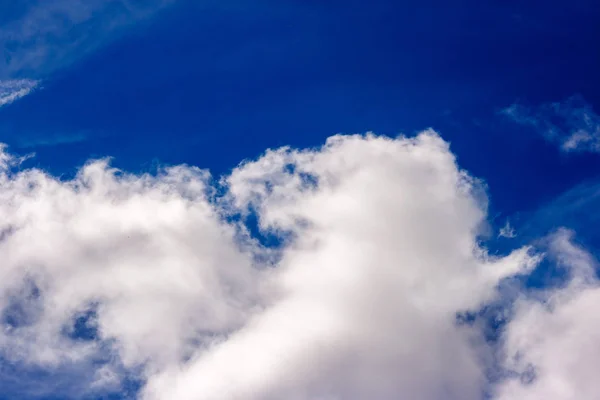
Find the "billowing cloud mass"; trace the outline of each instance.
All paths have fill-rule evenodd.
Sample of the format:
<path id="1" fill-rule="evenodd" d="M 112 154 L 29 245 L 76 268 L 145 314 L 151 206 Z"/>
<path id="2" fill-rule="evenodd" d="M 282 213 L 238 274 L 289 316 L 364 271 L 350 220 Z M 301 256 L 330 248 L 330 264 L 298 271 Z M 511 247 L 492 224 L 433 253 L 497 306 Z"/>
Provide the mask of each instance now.
<path id="1" fill-rule="evenodd" d="M 559 145 L 561 150 L 567 152 L 579 151 L 600 152 L 600 117 L 581 96 L 573 96 L 563 101 L 543 104 L 533 108 L 516 103 L 502 110 L 502 114 L 519 124 L 531 127 L 536 130 L 548 140 Z"/>
<path id="2" fill-rule="evenodd" d="M 479 324 L 457 323 L 457 313 L 476 312 L 488 303 L 500 301 L 499 281 L 532 270 L 541 258 L 529 248 L 517 249 L 506 257 L 490 256 L 480 244 L 479 236 L 486 228 L 486 197 L 482 184 L 459 168 L 447 144 L 432 130 L 411 138 L 385 138 L 372 135 L 334 136 L 320 149 L 306 150 L 283 149 L 268 151 L 256 161 L 246 162 L 218 181 L 207 172 L 187 165 L 168 168 L 155 175 L 135 175 L 112 169 L 106 159 L 89 163 L 71 180 L 60 180 L 36 169 L 15 168 L 19 161 L 2 151 L 0 182 L 1 259 L 0 298 L 4 328 L 0 333 L 0 355 L 10 363 L 54 371 L 73 365 L 90 372 L 86 377 L 89 390 L 111 390 L 122 385 L 126 372 L 137 374 L 144 382 L 137 396 L 144 400 L 228 399 L 237 400 L 482 399 L 485 391 L 501 398 L 593 399 L 595 353 L 580 354 L 592 328 L 595 285 L 591 272 L 592 258 L 562 233 L 553 238 L 549 254 L 577 273 L 569 286 L 547 294 L 556 307 L 521 296 L 501 344 L 488 344 Z M 280 238 L 278 247 L 265 246 L 257 238 L 257 231 Z M 504 380 L 489 382 L 489 370 L 509 371 Z M 574 376 L 573 361 L 584 356 L 583 375 Z M 243 223 L 250 215 L 258 217 L 258 228 Z M 521 383 L 532 367 L 536 376 L 530 384 Z M 562 336 L 570 328 L 575 335 Z"/>

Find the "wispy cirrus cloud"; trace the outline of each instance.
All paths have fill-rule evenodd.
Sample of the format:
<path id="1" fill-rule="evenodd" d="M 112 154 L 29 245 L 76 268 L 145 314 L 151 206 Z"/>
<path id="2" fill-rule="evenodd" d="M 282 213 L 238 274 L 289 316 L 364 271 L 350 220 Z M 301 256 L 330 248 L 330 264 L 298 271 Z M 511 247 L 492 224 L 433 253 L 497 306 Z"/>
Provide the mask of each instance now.
<path id="1" fill-rule="evenodd" d="M 541 134 L 548 140 L 559 145 L 562 151 L 569 152 L 600 152 L 600 117 L 586 101 L 580 96 L 573 96 L 561 102 L 545 103 L 535 107 L 530 107 L 516 102 L 500 112 L 516 123 L 533 128 Z"/>
<path id="2" fill-rule="evenodd" d="M 15 77 L 40 77 L 69 64 L 111 40 L 119 30 L 136 22 L 147 19 L 163 8 L 175 2 L 175 0 L 65 0 L 45 1 L 27 0 L 21 4 L 18 10 L 8 10 L 0 23 L 0 44 L 3 49 L 3 61 L 0 65 L 0 79 Z"/>
<path id="3" fill-rule="evenodd" d="M 40 81 L 28 79 L 17 79 L 15 80 L 8 80 L 0 81 L 0 107 L 11 103 L 27 95 L 33 91 L 38 85 Z"/>

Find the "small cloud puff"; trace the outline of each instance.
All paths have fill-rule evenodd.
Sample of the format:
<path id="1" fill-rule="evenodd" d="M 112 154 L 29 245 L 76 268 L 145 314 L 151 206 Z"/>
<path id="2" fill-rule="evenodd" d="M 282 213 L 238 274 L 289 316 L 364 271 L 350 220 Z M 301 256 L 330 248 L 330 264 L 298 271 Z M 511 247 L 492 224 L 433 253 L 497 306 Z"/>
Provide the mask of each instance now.
<path id="1" fill-rule="evenodd" d="M 509 221 L 506 221 L 505 225 L 499 230 L 498 237 L 510 238 L 514 238 L 517 236 L 514 228 L 510 223 Z"/>

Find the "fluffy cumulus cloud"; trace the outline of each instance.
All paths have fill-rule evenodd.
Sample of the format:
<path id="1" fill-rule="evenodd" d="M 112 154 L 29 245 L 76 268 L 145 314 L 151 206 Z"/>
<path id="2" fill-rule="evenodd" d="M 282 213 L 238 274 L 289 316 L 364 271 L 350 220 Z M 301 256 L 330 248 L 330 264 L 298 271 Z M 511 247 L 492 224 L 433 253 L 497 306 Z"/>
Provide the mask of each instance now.
<path id="1" fill-rule="evenodd" d="M 600 285 L 596 276 L 597 262 L 588 252 L 573 242 L 573 231 L 560 230 L 549 238 L 549 247 L 548 256 L 568 273 L 568 280 L 563 286 L 521 299 L 515 305 L 515 315 L 507 329 L 504 340 L 504 365 L 508 371 L 515 372 L 519 379 L 509 379 L 499 386 L 496 395 L 497 400 L 507 400 L 520 399 L 524 400 L 543 399 L 553 400 L 584 399 L 589 400 L 597 398 L 600 392 L 600 384 L 595 373 L 600 367 L 600 321 L 596 311 L 600 305 Z"/>
<path id="2" fill-rule="evenodd" d="M 284 150 L 267 153 L 261 160 L 238 167 L 226 180 L 235 205 L 241 208 L 251 205 L 259 214 L 263 228 L 292 234 L 292 243 L 285 249 L 269 280 L 275 295 L 263 311 L 252 318 L 248 324 L 209 351 L 196 354 L 186 365 L 167 369 L 150 382 L 143 393 L 146 399 L 178 398 L 267 399 L 396 399 L 399 395 L 422 399 L 479 399 L 485 382 L 484 369 L 486 360 L 475 333 L 454 323 L 457 310 L 476 308 L 492 298 L 497 281 L 530 265 L 525 252 L 519 252 L 506 259 L 490 260 L 477 247 L 476 236 L 483 222 L 484 210 L 476 182 L 458 169 L 446 143 L 432 133 L 424 133 L 414 140 L 352 136 L 331 138 L 322 150 L 299 152 Z"/>
<path id="3" fill-rule="evenodd" d="M 3 326 L 0 332 L 0 355 L 5 363 L 50 371 L 83 369 L 86 389 L 99 391 L 120 388 L 127 373 L 134 373 L 144 382 L 137 395 L 142 400 L 180 399 L 267 400 L 395 399 L 399 398 L 479 400 L 492 390 L 488 377 L 492 368 L 510 372 L 492 388 L 498 399 L 547 398 L 594 398 L 594 352 L 579 353 L 593 337 L 595 292 L 592 258 L 563 234 L 552 239 L 549 254 L 573 271 L 572 283 L 549 294 L 546 303 L 523 297 L 514 306 L 514 318 L 499 344 L 489 344 L 477 324 L 457 323 L 457 313 L 474 312 L 499 299 L 498 283 L 505 279 L 534 269 L 540 257 L 524 247 L 504 257 L 490 256 L 480 244 L 479 235 L 486 230 L 486 197 L 481 183 L 459 168 L 448 146 L 435 132 L 426 131 L 413 138 L 385 138 L 372 135 L 334 136 L 320 149 L 303 150 L 283 149 L 268 151 L 256 161 L 244 163 L 218 181 L 205 171 L 189 166 L 170 167 L 154 175 L 135 175 L 112 169 L 106 159 L 89 163 L 72 180 L 61 180 L 36 169 L 26 169 L 2 150 L 0 180 L 0 306 Z M 277 247 L 264 246 L 257 232 L 279 238 Z M 577 377 L 572 365 L 581 356 L 586 363 Z M 258 218 L 258 228 L 244 223 L 249 216 Z M 530 369 L 536 372 L 530 384 L 523 383 Z"/>
<path id="4" fill-rule="evenodd" d="M 90 358 L 106 357 L 106 352 L 126 368 L 147 364 L 149 371 L 180 362 L 203 345 L 242 326 L 254 308 L 260 306 L 258 272 L 252 265 L 246 250 L 234 244 L 237 233 L 232 226 L 222 223 L 222 218 L 210 204 L 206 173 L 195 168 L 177 167 L 169 169 L 154 177 L 118 174 L 102 160 L 85 166 L 73 181 L 62 182 L 35 169 L 16 173 L 4 172 L 0 177 L 2 236 L 0 251 L 2 258 L 0 304 L 4 313 L 4 328 L 0 336 L 3 359 L 51 369 L 67 364 L 87 363 Z M 119 365 L 105 365 L 98 378 L 104 379 Z M 83 340 L 81 332 L 88 329 L 97 340 Z M 13 161 L 5 156 L 5 164 Z"/>
<path id="5" fill-rule="evenodd" d="M 534 108 L 528 107 L 522 104 L 515 103 L 500 112 L 518 124 L 528 126 L 536 130 L 550 141 L 558 144 L 562 150 L 566 152 L 579 151 L 600 152 L 600 117 L 581 96 L 573 96 L 563 101 L 544 104 Z"/>

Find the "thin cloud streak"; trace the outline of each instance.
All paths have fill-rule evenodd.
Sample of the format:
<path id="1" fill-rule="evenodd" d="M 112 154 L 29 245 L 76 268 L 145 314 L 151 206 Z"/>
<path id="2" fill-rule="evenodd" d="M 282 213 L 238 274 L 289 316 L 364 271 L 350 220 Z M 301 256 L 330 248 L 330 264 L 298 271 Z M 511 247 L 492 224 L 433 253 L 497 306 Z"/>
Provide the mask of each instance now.
<path id="1" fill-rule="evenodd" d="M 27 79 L 18 79 L 14 80 L 8 80 L 0 81 L 0 107 L 10 104 L 23 97 L 29 94 L 39 85 L 39 81 Z"/>

